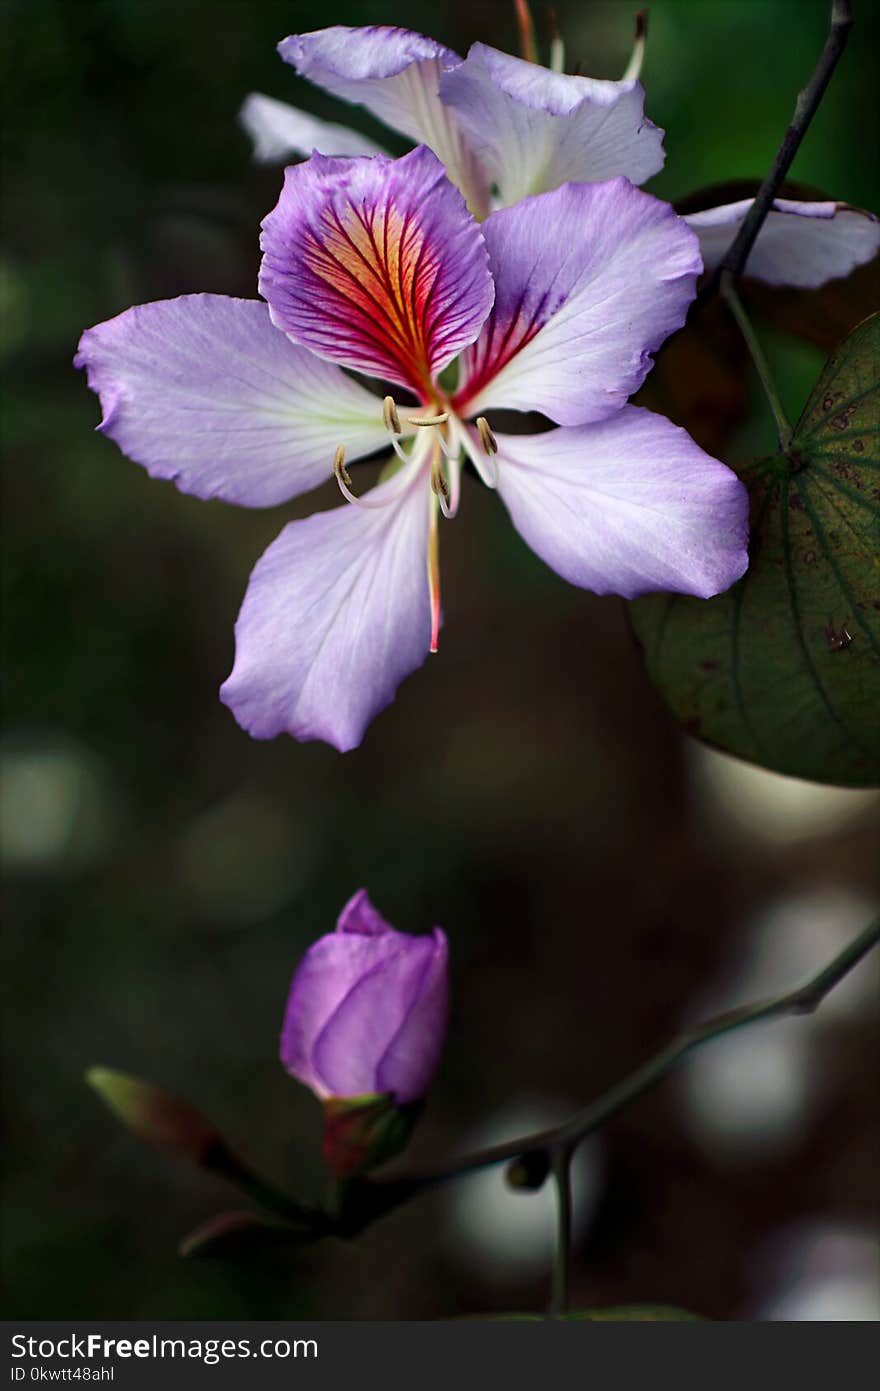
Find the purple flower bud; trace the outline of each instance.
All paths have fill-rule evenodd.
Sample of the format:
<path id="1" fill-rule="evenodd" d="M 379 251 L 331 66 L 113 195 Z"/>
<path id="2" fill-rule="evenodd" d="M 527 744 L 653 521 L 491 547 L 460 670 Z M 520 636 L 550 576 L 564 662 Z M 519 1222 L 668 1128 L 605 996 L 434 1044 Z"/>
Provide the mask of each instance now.
<path id="1" fill-rule="evenodd" d="M 307 952 L 293 978 L 282 1031 L 280 1055 L 286 1069 L 312 1089 L 322 1100 L 390 1094 L 399 1107 L 423 1097 L 438 1063 L 445 1033 L 448 1004 L 447 941 L 441 929 L 435 928 L 430 936 L 413 936 L 393 930 L 372 905 L 365 889 L 352 896 L 338 919 L 336 932 L 320 938 Z"/>

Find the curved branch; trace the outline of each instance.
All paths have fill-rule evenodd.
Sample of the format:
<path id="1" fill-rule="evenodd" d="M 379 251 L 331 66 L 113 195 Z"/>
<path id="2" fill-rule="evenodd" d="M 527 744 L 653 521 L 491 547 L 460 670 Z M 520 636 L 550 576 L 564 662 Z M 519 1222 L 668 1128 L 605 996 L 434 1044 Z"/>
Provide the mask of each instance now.
<path id="1" fill-rule="evenodd" d="M 773 163 L 760 188 L 737 234 L 722 261 L 719 272 L 728 271 L 733 279 L 740 278 L 751 250 L 775 198 L 819 105 L 847 42 L 853 23 L 851 0 L 832 0 L 829 32 L 819 59 L 807 84 L 798 96 L 793 117 L 780 145 Z"/>
<path id="2" fill-rule="evenodd" d="M 354 1235 L 377 1218 L 425 1190 L 455 1178 L 537 1152 L 549 1154 L 552 1166 L 555 1155 L 565 1154 L 639 1096 L 671 1073 L 694 1049 L 717 1038 L 760 1021 L 813 1012 L 836 985 L 880 942 L 880 915 L 818 974 L 799 986 L 780 995 L 729 1011 L 686 1031 L 584 1109 L 557 1127 L 530 1134 L 458 1159 L 435 1171 L 383 1179 L 358 1179 L 347 1187 L 337 1229 L 341 1235 Z"/>

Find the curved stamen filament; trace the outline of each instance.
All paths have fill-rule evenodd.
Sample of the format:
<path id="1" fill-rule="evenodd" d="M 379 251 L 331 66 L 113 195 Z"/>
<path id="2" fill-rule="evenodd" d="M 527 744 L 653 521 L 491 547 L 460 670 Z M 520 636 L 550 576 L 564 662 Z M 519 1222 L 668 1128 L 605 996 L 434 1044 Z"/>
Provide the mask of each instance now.
<path id="1" fill-rule="evenodd" d="M 482 446 L 486 455 L 493 455 L 498 453 L 498 446 L 497 441 L 485 417 L 481 416 L 476 419 L 476 425 L 479 433 Z"/>
<path id="2" fill-rule="evenodd" d="M 439 542 L 438 536 L 436 495 L 432 494 L 430 498 L 430 516 L 427 563 L 431 619 L 430 653 L 437 653 L 438 647 L 441 608 L 440 603 Z"/>
<path id="3" fill-rule="evenodd" d="M 336 451 L 333 464 L 333 472 L 340 490 L 346 501 L 363 508 L 378 509 L 391 505 L 399 499 L 410 485 L 412 478 L 412 469 L 402 469 L 398 475 L 399 485 L 380 498 L 367 497 L 358 497 L 352 490 L 352 479 L 344 464 L 345 454 L 344 446 L 340 445 Z M 410 458 L 401 452 L 401 456 L 406 464 L 411 465 L 416 457 Z M 420 467 L 424 462 L 424 453 L 416 462 Z"/>
<path id="4" fill-rule="evenodd" d="M 469 428 L 460 421 L 456 421 L 456 441 L 464 451 L 467 457 L 473 465 L 478 475 L 487 487 L 495 489 L 498 483 L 498 468 L 493 453 L 479 449 L 472 436 Z M 491 440 L 497 451 L 497 441 L 486 423 L 486 428 L 491 436 Z"/>
<path id="5" fill-rule="evenodd" d="M 408 423 L 418 427 L 438 426 L 446 423 L 449 418 L 449 412 L 444 411 L 436 414 L 427 415 L 422 417 L 411 416 L 407 417 Z"/>
<path id="6" fill-rule="evenodd" d="M 648 23 L 648 11 L 644 9 L 637 12 L 635 19 L 635 33 L 633 51 L 627 67 L 622 76 L 622 81 L 637 80 L 640 74 L 645 54 Z"/>
<path id="7" fill-rule="evenodd" d="M 555 9 L 551 8 L 547 15 L 547 22 L 550 35 L 550 70 L 556 73 L 564 73 L 565 53 L 564 42 L 559 31 Z"/>
<path id="8" fill-rule="evenodd" d="M 389 394 L 383 399 L 382 408 L 383 422 L 387 430 L 397 435 L 402 434 L 400 419 L 395 401 Z"/>
<path id="9" fill-rule="evenodd" d="M 395 453 L 403 463 L 409 463 L 409 458 L 399 442 L 399 438 L 402 433 L 401 421 L 394 398 L 389 395 L 383 399 L 382 408 L 383 423 L 390 436 L 390 441 Z"/>
<path id="10" fill-rule="evenodd" d="M 451 495 L 449 485 L 445 476 L 440 458 L 435 454 L 431 467 L 431 489 L 437 498 L 440 510 L 446 519 L 450 519 L 454 514 L 451 505 Z"/>

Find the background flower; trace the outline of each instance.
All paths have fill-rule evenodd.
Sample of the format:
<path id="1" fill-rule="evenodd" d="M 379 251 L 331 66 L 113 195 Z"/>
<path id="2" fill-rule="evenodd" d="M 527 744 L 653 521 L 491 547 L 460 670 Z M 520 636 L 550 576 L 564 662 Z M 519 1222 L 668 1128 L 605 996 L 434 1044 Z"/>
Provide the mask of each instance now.
<path id="1" fill-rule="evenodd" d="M 613 82 L 553 71 L 479 42 L 472 44 L 465 59 L 425 36 L 390 26 L 336 26 L 282 39 L 277 50 L 303 76 L 341 99 L 361 105 L 394 129 L 433 148 L 479 218 L 493 206 L 509 206 L 525 196 L 551 190 L 568 181 L 600 181 L 624 175 L 638 186 L 663 167 L 662 131 L 644 116 L 645 90 L 635 77 Z M 880 249 L 880 223 L 870 214 L 843 204 L 776 200 L 747 263 L 750 277 L 775 285 L 818 286 L 870 260 Z M 241 110 L 242 123 L 254 141 L 257 158 L 273 161 L 310 154 L 314 148 L 325 154 L 375 154 L 375 144 L 346 127 L 319 121 L 285 104 L 252 92 Z M 733 237 L 751 199 L 687 216 L 699 237 L 707 270 L 713 268 Z M 716 180 L 727 172 L 716 168 Z"/>

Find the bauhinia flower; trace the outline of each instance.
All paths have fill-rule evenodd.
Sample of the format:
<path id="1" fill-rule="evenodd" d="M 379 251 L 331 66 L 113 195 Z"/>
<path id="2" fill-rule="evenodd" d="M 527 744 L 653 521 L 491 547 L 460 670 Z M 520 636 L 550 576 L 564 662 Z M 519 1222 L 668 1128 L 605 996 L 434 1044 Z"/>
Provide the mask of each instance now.
<path id="1" fill-rule="evenodd" d="M 360 105 L 393 129 L 433 149 L 479 219 L 493 206 L 509 206 L 526 195 L 550 191 L 569 181 L 601 181 L 624 175 L 640 186 L 664 165 L 663 132 L 644 116 L 645 93 L 638 79 L 645 40 L 641 35 L 623 80 L 610 81 L 565 74 L 475 43 L 464 60 L 437 41 L 396 27 L 334 27 L 286 38 L 277 46 L 281 57 L 301 75 L 339 98 Z M 870 214 L 842 203 L 779 199 L 769 213 L 746 266 L 749 277 L 774 284 L 811 288 L 848 273 L 880 251 L 880 223 Z M 262 94 L 250 94 L 242 108 L 241 121 L 254 140 L 257 158 L 271 161 L 310 155 L 314 149 L 326 155 L 376 154 L 376 144 L 348 127 L 326 123 Z M 752 200 L 748 199 L 686 216 L 699 238 L 706 269 L 713 269 L 730 243 Z M 563 63 L 561 44 L 555 44 L 558 69 Z"/>
<path id="2" fill-rule="evenodd" d="M 102 429 L 155 477 L 173 479 L 181 490 L 251 506 L 275 505 L 313 487 L 334 471 L 349 505 L 288 523 L 254 568 L 236 627 L 236 660 L 220 695 L 252 736 L 327 740 L 343 751 L 358 745 L 370 720 L 393 699 L 398 683 L 436 649 L 440 622 L 437 514 L 456 515 L 464 461 L 501 496 L 517 529 L 537 554 L 575 585 L 630 597 L 655 589 L 709 596 L 730 586 L 746 568 L 747 501 L 735 475 L 664 418 L 625 404 L 652 366 L 651 354 L 684 320 L 701 266 L 696 237 L 670 207 L 620 179 L 600 184 L 569 184 L 496 213 L 479 228 L 433 153 L 422 146 L 401 159 L 316 157 L 286 170 L 281 200 L 263 222 L 262 303 L 201 294 L 137 307 L 83 334 L 76 360 L 103 401 Z M 383 445 L 393 448 L 398 470 L 360 498 L 345 463 L 371 455 Z M 560 427 L 529 435 L 494 434 L 489 417 L 500 409 L 540 413 Z M 382 379 L 391 388 L 382 400 L 346 373 Z"/>
<path id="3" fill-rule="evenodd" d="M 462 459 L 502 495 L 515 524 L 533 549 L 573 584 L 628 596 L 659 588 L 708 596 L 729 586 L 745 570 L 746 495 L 732 474 L 661 417 L 624 405 L 652 365 L 650 354 L 683 322 L 701 264 L 694 236 L 670 208 L 622 181 L 567 186 L 493 215 L 480 230 L 435 157 L 422 146 L 401 160 L 316 158 L 287 170 L 279 205 L 265 220 L 260 288 L 269 306 L 205 295 L 139 307 L 83 335 L 78 356 L 106 411 L 101 428 L 155 476 L 173 478 L 183 490 L 251 505 L 272 505 L 319 483 L 333 464 L 343 494 L 353 506 L 289 524 L 256 566 L 238 622 L 236 664 L 221 693 L 244 727 L 259 738 L 285 731 L 351 748 L 406 675 L 437 645 L 440 616 L 436 515 L 457 513 Z M 403 467 L 367 495 L 357 499 L 344 461 L 375 452 L 384 443 L 392 445 Z M 485 412 L 504 408 L 541 412 L 564 429 L 530 436 L 494 436 Z M 352 369 L 402 388 L 420 404 L 416 414 L 387 395 L 382 402 L 338 369 Z M 444 369 L 460 354 L 458 382 L 448 385 Z"/>
<path id="4" fill-rule="evenodd" d="M 448 1010 L 448 946 L 444 932 L 436 926 L 429 936 L 413 936 L 393 930 L 375 909 L 365 890 L 358 891 L 342 910 L 335 932 L 321 938 L 309 948 L 293 976 L 281 1034 L 280 1053 L 283 1066 L 317 1095 L 325 1110 L 324 1157 L 339 1174 L 350 1174 L 383 1161 L 403 1147 L 439 1062 L 445 1036 Z"/>

